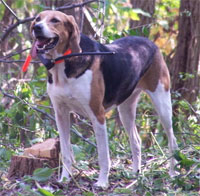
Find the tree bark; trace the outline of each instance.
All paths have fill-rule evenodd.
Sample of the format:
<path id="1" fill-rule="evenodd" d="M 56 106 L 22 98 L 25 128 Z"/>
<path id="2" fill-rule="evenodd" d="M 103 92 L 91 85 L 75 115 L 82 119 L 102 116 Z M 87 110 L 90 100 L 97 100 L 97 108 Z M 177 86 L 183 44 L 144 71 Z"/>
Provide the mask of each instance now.
<path id="1" fill-rule="evenodd" d="M 13 21 L 12 15 L 9 11 L 8 9 L 5 9 L 2 20 L 0 22 L 0 32 L 4 32 L 4 31 L 8 26 L 12 24 L 12 19 Z M 2 54 L 7 51 L 9 48 L 9 43 L 8 39 L 5 39 L 2 43 L 1 41 L 0 48 L 0 57 L 1 59 L 4 55 Z M 8 71 L 8 66 L 4 66 L 6 65 L 0 63 L 0 78 L 1 80 L 3 76 L 7 75 Z M 13 2 L 12 0 L 8 0 L 6 3 L 10 8 Z"/>
<path id="2" fill-rule="evenodd" d="M 35 169 L 39 168 L 43 168 L 46 165 L 51 168 L 53 168 L 58 167 L 59 163 L 59 154 L 60 150 L 59 145 L 59 140 L 54 138 L 51 138 L 41 143 L 36 144 L 31 147 L 24 150 L 24 155 L 18 156 L 12 156 L 11 161 L 11 162 L 7 177 L 10 179 L 15 178 L 20 178 L 24 176 L 25 175 L 32 175 Z"/>
<path id="3" fill-rule="evenodd" d="M 198 95 L 200 88 L 199 82 L 200 78 L 198 72 L 199 67 L 200 47 L 200 0 L 187 1 L 189 0 L 181 0 L 179 15 L 179 31 L 177 39 L 177 45 L 176 52 L 172 60 L 172 63 L 170 67 L 170 70 L 172 74 L 172 89 L 181 93 L 181 99 L 184 98 L 191 103 L 195 101 Z"/>
<path id="4" fill-rule="evenodd" d="M 134 9 L 138 8 L 150 14 L 151 16 L 152 17 L 148 17 L 141 14 L 139 14 L 140 19 L 139 21 L 135 20 L 131 20 L 130 23 L 130 28 L 137 28 L 137 30 L 139 33 L 139 34 L 144 36 L 145 35 L 143 31 L 143 25 L 147 25 L 152 23 L 154 19 L 153 19 L 152 15 L 153 16 L 155 9 L 155 0 L 130 0 L 131 4 L 132 4 L 132 8 Z"/>

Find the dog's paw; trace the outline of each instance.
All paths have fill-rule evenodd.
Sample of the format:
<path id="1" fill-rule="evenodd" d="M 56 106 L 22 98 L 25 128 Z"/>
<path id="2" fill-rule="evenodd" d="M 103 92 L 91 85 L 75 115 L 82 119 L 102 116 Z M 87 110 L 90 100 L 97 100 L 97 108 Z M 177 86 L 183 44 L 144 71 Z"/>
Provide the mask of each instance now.
<path id="1" fill-rule="evenodd" d="M 101 189 L 106 190 L 109 186 L 109 185 L 108 181 L 105 181 L 99 180 L 93 185 L 97 188 L 103 188 Z"/>
<path id="2" fill-rule="evenodd" d="M 177 171 L 171 170 L 169 172 L 170 177 L 173 178 L 179 175 L 179 173 Z"/>
<path id="3" fill-rule="evenodd" d="M 70 182 L 70 178 L 63 177 L 63 178 L 58 179 L 58 182 L 61 183 L 66 183 Z"/>
<path id="4" fill-rule="evenodd" d="M 60 179 L 58 179 L 58 182 L 62 183 L 65 182 L 63 183 L 70 182 L 71 179 L 68 174 L 64 174 L 63 176 L 63 173 Z"/>

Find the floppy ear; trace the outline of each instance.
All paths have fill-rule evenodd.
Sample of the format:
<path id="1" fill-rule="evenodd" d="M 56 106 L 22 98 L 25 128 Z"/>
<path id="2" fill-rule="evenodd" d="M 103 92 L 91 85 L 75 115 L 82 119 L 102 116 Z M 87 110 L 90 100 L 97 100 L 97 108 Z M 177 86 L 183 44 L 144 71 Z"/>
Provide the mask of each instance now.
<path id="1" fill-rule="evenodd" d="M 69 32 L 69 47 L 72 51 L 74 53 L 78 53 L 82 51 L 80 47 L 80 32 L 77 24 L 73 16 L 67 16 L 67 22 L 65 23 L 65 27 Z"/>

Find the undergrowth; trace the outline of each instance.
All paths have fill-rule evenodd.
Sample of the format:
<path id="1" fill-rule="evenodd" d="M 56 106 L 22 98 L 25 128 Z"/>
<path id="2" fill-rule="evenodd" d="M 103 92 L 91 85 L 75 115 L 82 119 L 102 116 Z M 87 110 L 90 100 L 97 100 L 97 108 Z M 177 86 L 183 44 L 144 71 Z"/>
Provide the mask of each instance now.
<path id="1" fill-rule="evenodd" d="M 199 195 L 200 179 L 200 136 L 199 111 L 200 103 L 197 101 L 193 106 L 184 100 L 178 100 L 177 95 L 173 92 L 173 99 L 174 115 L 173 120 L 174 132 L 179 146 L 179 150 L 174 155 L 177 160 L 177 164 L 175 168 L 177 172 L 177 176 L 171 178 L 168 173 L 168 165 L 170 157 L 168 153 L 167 142 L 166 136 L 148 97 L 142 94 L 141 100 L 138 105 L 136 124 L 143 142 L 142 151 L 142 170 L 140 174 L 136 175 L 132 174 L 131 166 L 132 162 L 128 138 L 119 120 L 118 113 L 114 110 L 107 114 L 107 122 L 110 150 L 112 161 L 112 168 L 110 174 L 110 185 L 107 190 L 95 189 L 93 185 L 96 180 L 99 169 L 97 161 L 97 154 L 95 144 L 95 139 L 90 122 L 81 118 L 72 127 L 72 135 L 71 139 L 76 162 L 73 168 L 73 178 L 69 183 L 65 182 L 61 183 L 57 183 L 57 174 L 58 168 L 54 169 L 46 168 L 37 169 L 32 176 L 25 176 L 21 179 L 10 181 L 7 177 L 11 156 L 22 154 L 25 147 L 44 140 L 50 137 L 58 137 L 53 120 L 47 114 L 52 110 L 49 106 L 49 101 L 44 95 L 45 86 L 41 89 L 41 83 L 38 83 L 38 90 L 36 80 L 28 83 L 17 84 L 14 92 L 7 92 L 5 96 L 12 95 L 12 104 L 8 106 L 1 105 L 0 108 L 0 165 L 0 195 L 16 195 L 20 196 L 31 195 L 59 196 L 64 195 L 76 196 L 81 195 L 89 196 L 98 195 L 106 195 L 110 196 L 123 195 L 133 195 L 144 196 L 164 195 L 168 196 L 183 195 Z M 34 82 L 34 91 L 32 88 Z M 91 142 L 84 142 L 88 140 Z"/>

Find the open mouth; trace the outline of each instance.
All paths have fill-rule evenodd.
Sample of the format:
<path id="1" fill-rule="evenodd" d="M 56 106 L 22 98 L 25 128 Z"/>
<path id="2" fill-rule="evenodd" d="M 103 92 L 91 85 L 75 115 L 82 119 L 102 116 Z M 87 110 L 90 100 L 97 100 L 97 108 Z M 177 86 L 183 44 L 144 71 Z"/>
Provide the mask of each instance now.
<path id="1" fill-rule="evenodd" d="M 35 42 L 37 42 L 36 46 L 37 52 L 44 52 L 52 49 L 57 45 L 59 38 L 57 37 L 51 38 L 47 38 L 40 36 L 38 38 L 37 36 L 37 41 Z"/>
<path id="2" fill-rule="evenodd" d="M 57 44 L 59 40 L 59 37 L 57 36 L 52 38 L 48 38 L 43 36 L 37 36 L 35 42 L 33 44 L 31 52 L 31 55 L 34 59 L 37 55 L 37 53 L 46 53 L 50 50 L 56 47 Z"/>

